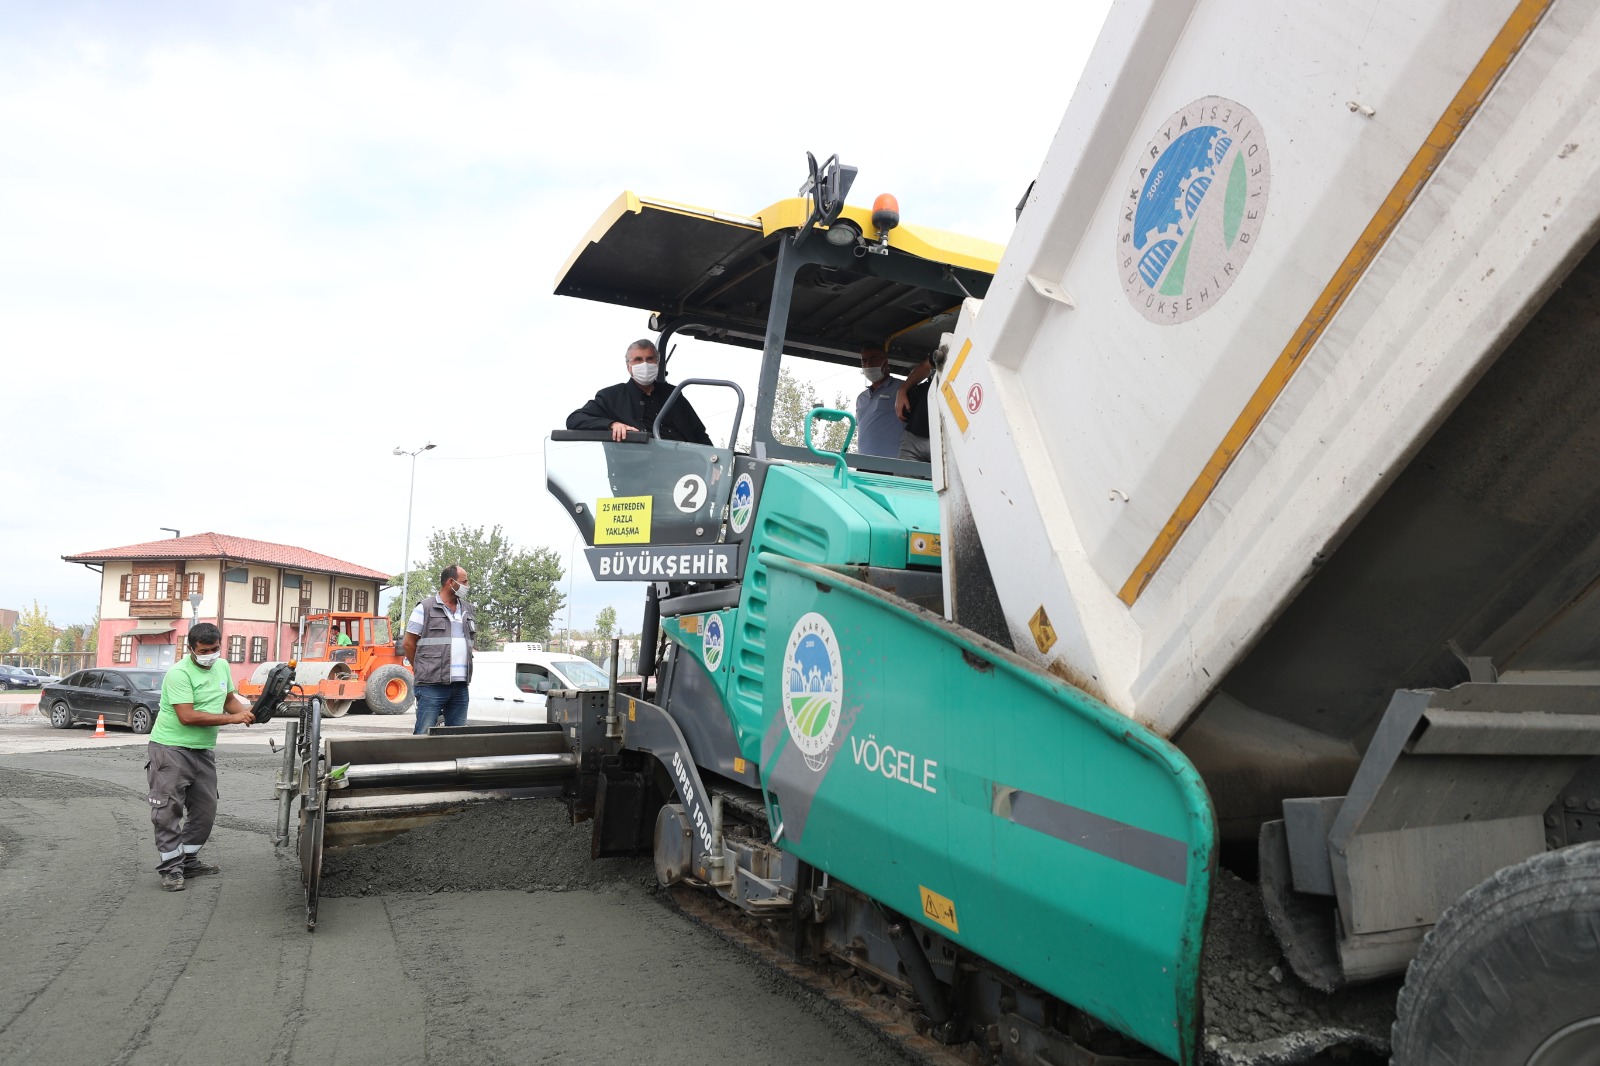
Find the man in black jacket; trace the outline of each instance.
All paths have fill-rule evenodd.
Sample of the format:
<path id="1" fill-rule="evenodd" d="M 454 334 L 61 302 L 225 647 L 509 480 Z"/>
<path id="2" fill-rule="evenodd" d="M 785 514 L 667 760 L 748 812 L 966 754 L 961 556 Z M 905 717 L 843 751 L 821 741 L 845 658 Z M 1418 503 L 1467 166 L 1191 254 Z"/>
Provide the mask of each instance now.
<path id="1" fill-rule="evenodd" d="M 632 343 L 624 354 L 630 380 L 600 390 L 593 399 L 568 417 L 566 427 L 570 430 L 607 430 L 614 441 L 622 442 L 629 431 L 652 432 L 657 416 L 676 389 L 659 377 L 659 355 L 655 345 L 646 338 Z M 685 398 L 674 403 L 661 427 L 660 437 L 664 439 L 708 445 L 712 443 L 701 420 Z"/>

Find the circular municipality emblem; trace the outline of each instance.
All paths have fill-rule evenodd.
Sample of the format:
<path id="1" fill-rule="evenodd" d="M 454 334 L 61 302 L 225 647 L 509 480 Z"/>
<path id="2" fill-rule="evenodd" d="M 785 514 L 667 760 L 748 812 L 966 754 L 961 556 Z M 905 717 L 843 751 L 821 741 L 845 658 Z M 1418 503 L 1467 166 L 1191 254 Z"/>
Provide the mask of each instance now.
<path id="1" fill-rule="evenodd" d="M 705 622 L 702 644 L 704 665 L 708 671 L 716 671 L 722 659 L 724 646 L 724 632 L 723 625 L 718 614 L 711 614 Z"/>
<path id="2" fill-rule="evenodd" d="M 732 491 L 730 515 L 732 527 L 735 533 L 742 534 L 747 527 L 752 516 L 754 507 L 754 493 L 752 477 L 747 473 L 739 475 Z"/>
<path id="3" fill-rule="evenodd" d="M 831 625 L 821 614 L 811 612 L 804 615 L 793 628 L 785 652 L 783 693 L 785 717 L 789 733 L 810 770 L 820 771 L 837 729 L 842 705 L 843 676 L 839 648 Z"/>
<path id="4" fill-rule="evenodd" d="M 1239 275 L 1257 241 L 1266 210 L 1271 173 L 1265 136 L 1258 120 L 1243 104 L 1211 95 L 1192 102 L 1168 118 L 1141 153 L 1125 187 L 1117 238 L 1116 261 L 1125 294 L 1136 309 L 1152 323 L 1175 324 L 1191 320 L 1213 307 Z"/>

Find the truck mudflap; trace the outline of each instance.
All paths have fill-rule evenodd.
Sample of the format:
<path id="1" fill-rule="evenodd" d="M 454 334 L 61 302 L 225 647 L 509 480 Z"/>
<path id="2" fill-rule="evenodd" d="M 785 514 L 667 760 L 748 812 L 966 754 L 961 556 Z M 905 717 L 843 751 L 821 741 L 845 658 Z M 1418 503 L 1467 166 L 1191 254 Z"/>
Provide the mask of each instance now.
<path id="1" fill-rule="evenodd" d="M 834 571 L 763 552 L 759 563 L 770 572 L 765 651 L 764 736 L 760 765 L 773 838 L 798 857 L 1178 1062 L 1199 1061 L 1201 945 L 1217 848 L 1215 818 L 1199 774 L 1175 747 L 1062 680 L 1036 670 L 1006 649 L 910 604 Z"/>

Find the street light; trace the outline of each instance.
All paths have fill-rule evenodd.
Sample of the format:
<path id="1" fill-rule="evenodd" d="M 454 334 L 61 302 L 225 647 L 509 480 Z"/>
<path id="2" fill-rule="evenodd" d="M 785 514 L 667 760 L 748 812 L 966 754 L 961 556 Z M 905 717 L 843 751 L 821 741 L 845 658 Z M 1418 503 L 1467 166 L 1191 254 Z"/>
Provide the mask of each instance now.
<path id="1" fill-rule="evenodd" d="M 575 533 L 569 548 L 569 576 L 568 605 L 565 647 L 566 653 L 571 654 L 572 614 L 572 601 L 573 575 L 575 571 L 575 551 L 577 539 L 581 535 L 581 531 Z"/>
<path id="2" fill-rule="evenodd" d="M 409 452 L 398 445 L 392 450 L 395 456 L 409 455 L 412 459 L 408 503 L 405 551 L 403 562 L 403 576 L 400 624 L 403 628 L 406 624 L 406 613 L 408 609 L 408 585 L 410 562 L 409 552 L 416 463 L 418 454 L 436 447 L 435 443 L 429 442 L 423 446 Z"/>

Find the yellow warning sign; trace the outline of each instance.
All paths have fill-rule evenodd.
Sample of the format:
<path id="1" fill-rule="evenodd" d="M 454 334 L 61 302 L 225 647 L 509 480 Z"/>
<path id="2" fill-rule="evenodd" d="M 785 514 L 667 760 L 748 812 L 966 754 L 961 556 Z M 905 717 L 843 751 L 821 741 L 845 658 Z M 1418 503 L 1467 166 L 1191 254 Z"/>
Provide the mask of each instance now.
<path id="1" fill-rule="evenodd" d="M 683 633 L 690 634 L 695 634 L 699 632 L 700 626 L 700 617 L 696 615 L 683 616 L 680 620 L 680 626 Z"/>
<path id="2" fill-rule="evenodd" d="M 959 933 L 955 906 L 953 901 L 919 884 L 919 888 L 924 916 L 954 933 Z"/>
<path id="3" fill-rule="evenodd" d="M 734 769 L 735 773 L 743 775 L 746 771 L 746 759 L 736 757 L 734 760 Z"/>
<path id="4" fill-rule="evenodd" d="M 650 542 L 652 496 L 631 497 L 599 499 L 596 504 L 594 544 L 646 544 Z"/>
<path id="5" fill-rule="evenodd" d="M 910 536 L 909 549 L 909 554 L 914 557 L 931 558 L 941 558 L 941 540 L 940 535 L 913 531 Z"/>
<path id="6" fill-rule="evenodd" d="M 1057 636 L 1042 604 L 1031 618 L 1029 625 L 1037 647 L 1041 653 L 1047 653 L 1057 640 Z"/>
<path id="7" fill-rule="evenodd" d="M 628 717 L 629 721 L 636 721 L 636 701 L 630 697 L 628 705 Z"/>

